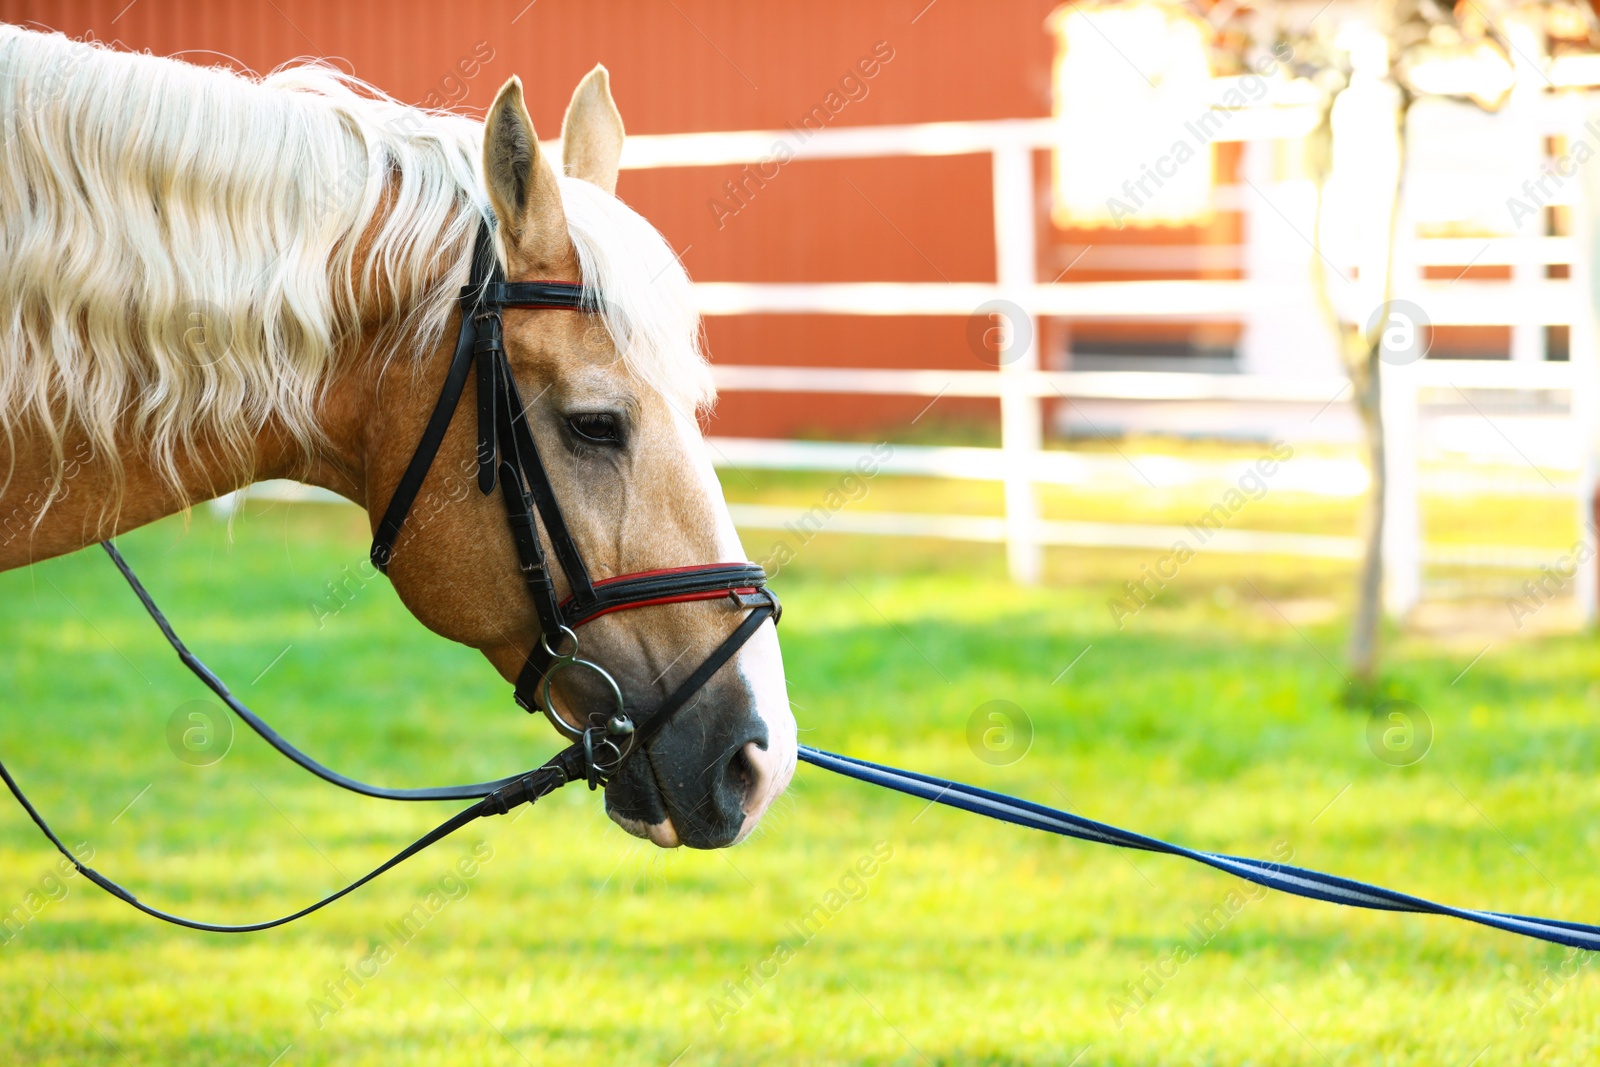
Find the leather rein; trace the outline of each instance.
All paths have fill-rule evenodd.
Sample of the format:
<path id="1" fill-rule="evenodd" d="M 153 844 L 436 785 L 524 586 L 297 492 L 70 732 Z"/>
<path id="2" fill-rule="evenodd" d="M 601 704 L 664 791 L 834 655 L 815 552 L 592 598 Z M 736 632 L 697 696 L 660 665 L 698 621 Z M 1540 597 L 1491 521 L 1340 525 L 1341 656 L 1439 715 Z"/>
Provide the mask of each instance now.
<path id="1" fill-rule="evenodd" d="M 571 781 L 586 780 L 593 790 L 605 784 L 689 703 L 770 617 L 776 625 L 783 609 L 756 563 L 716 563 L 634 573 L 593 580 L 563 516 L 535 442 L 505 351 L 501 315 L 504 308 L 599 312 L 599 297 L 580 285 L 562 282 L 507 282 L 494 251 L 492 232 L 485 221 L 477 233 L 469 282 L 460 293 L 461 325 L 444 384 L 414 453 L 373 535 L 371 562 L 385 572 L 397 556 L 397 542 L 432 467 L 470 377 L 476 377 L 477 484 L 483 495 L 501 491 L 524 583 L 533 601 L 541 630 L 515 683 L 514 698 L 527 712 L 541 711 L 571 744 L 542 765 L 521 775 L 465 785 L 407 789 L 374 786 L 334 771 L 294 746 L 236 697 L 224 682 L 188 649 L 113 543 L 102 546 L 184 665 L 274 749 L 315 776 L 354 793 L 393 801 L 478 800 L 362 877 L 305 908 L 276 919 L 246 924 L 217 924 L 186 918 L 155 908 L 78 859 L 34 807 L 2 762 L 0 777 L 41 831 L 83 876 L 145 914 L 189 929 L 238 934 L 274 928 L 322 909 L 471 822 L 533 803 Z M 689 676 L 653 710 L 629 706 L 617 682 L 601 665 L 578 657 L 578 629 L 605 614 L 655 605 L 721 599 L 747 615 Z M 556 706 L 551 682 L 562 671 L 574 667 L 596 674 L 611 699 L 606 707 L 577 716 Z M 551 555 L 571 590 L 565 598 L 558 596 Z"/>
<path id="2" fill-rule="evenodd" d="M 474 365 L 478 368 L 479 486 L 487 495 L 499 483 L 516 539 L 520 565 L 539 613 L 541 635 L 516 684 L 517 699 L 527 710 L 542 709 L 573 743 L 546 763 L 523 775 L 468 785 L 413 789 L 382 788 L 340 775 L 300 751 L 236 698 L 216 675 L 188 650 L 113 544 L 103 546 L 184 664 L 269 744 L 298 765 L 340 787 L 368 796 L 405 801 L 481 798 L 351 884 L 290 915 L 258 923 L 231 925 L 200 922 L 156 909 L 79 860 L 49 826 L 0 762 L 0 778 L 55 847 L 83 876 L 147 915 L 196 930 L 233 933 L 271 929 L 317 911 L 479 818 L 533 803 L 569 781 L 585 778 L 593 788 L 604 782 L 686 703 L 780 607 L 755 564 L 717 564 L 591 581 L 561 516 L 505 361 L 499 312 L 506 307 L 594 310 L 581 286 L 547 282 L 506 284 L 498 271 L 486 227 L 479 233 L 470 283 L 462 292 L 462 327 L 446 383 L 414 457 L 374 535 L 373 561 L 387 567 L 406 515 L 423 484 Z M 1364 909 L 1446 916 L 1572 948 L 1600 951 L 1600 925 L 1447 905 L 1391 889 L 1307 868 L 1185 847 L 1055 808 L 944 778 L 908 771 L 800 745 L 799 760 L 860 781 L 1011 824 L 1094 843 L 1182 857 L 1283 893 Z M 725 596 L 750 614 L 662 704 L 649 713 L 629 710 L 609 673 L 577 656 L 577 627 L 612 610 Z M 567 722 L 550 702 L 549 680 L 558 670 L 579 665 L 603 675 L 616 699 L 609 713 L 591 712 L 579 727 Z M 536 514 L 574 593 L 559 602 L 535 524 Z"/>

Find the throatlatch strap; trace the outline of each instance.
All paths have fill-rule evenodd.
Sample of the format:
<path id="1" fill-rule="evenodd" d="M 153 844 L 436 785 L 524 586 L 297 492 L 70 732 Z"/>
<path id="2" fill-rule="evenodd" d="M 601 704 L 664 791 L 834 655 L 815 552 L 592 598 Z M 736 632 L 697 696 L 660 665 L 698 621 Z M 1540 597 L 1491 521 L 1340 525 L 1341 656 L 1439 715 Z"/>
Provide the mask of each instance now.
<path id="1" fill-rule="evenodd" d="M 456 348 L 439 397 L 428 420 L 419 444 L 397 486 L 374 533 L 370 559 L 377 569 L 386 573 L 398 537 L 426 478 L 454 415 L 471 369 L 475 331 L 469 315 L 463 310 Z"/>
<path id="2" fill-rule="evenodd" d="M 563 623 L 553 579 L 521 479 L 511 465 L 503 463 L 500 481 L 509 524 L 524 580 L 534 603 L 542 634 L 559 635 Z"/>
<path id="3" fill-rule="evenodd" d="M 498 380 L 503 356 L 503 344 L 499 329 L 493 329 L 490 337 L 479 336 L 474 346 L 474 357 L 477 371 L 478 479 L 479 490 L 484 495 L 491 494 L 495 486 L 501 446 L 498 432 L 500 424 L 498 416 L 499 401 L 502 393 Z"/>

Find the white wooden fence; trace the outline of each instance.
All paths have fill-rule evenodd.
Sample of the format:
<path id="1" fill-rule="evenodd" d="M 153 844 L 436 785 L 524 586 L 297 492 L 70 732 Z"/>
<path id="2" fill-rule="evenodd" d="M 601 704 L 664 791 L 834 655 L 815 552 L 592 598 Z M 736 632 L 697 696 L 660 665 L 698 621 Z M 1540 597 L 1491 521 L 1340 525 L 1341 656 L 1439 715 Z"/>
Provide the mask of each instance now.
<path id="1" fill-rule="evenodd" d="M 1512 326 L 1515 353 L 1542 352 L 1542 327 L 1569 326 L 1571 362 L 1547 363 L 1427 360 L 1407 367 L 1384 366 L 1387 495 L 1385 603 L 1397 615 L 1416 605 L 1425 561 L 1534 567 L 1551 559 L 1549 548 L 1424 550 L 1420 496 L 1417 398 L 1429 387 L 1458 393 L 1552 391 L 1567 394 L 1578 468 L 1570 490 L 1581 526 L 1587 531 L 1595 481 L 1593 460 L 1596 341 L 1590 304 L 1590 265 L 1577 240 L 1529 233 L 1498 239 L 1403 239 L 1397 258 L 1397 293 L 1424 306 L 1434 326 Z M 1037 580 L 1045 545 L 1170 548 L 1175 531 L 1157 526 L 1045 522 L 1038 515 L 1034 484 L 1056 479 L 1069 464 L 1060 454 L 1041 451 L 1042 400 L 1053 397 L 1167 402 L 1181 400 L 1322 404 L 1349 393 L 1344 379 L 1315 373 L 1308 376 L 1042 371 L 1036 345 L 1003 358 L 998 370 L 895 370 L 717 365 L 721 390 L 999 398 L 1002 442 L 998 450 L 917 450 L 907 462 L 920 473 L 998 481 L 1004 485 L 1005 519 L 857 512 L 830 519 L 831 530 L 1005 542 L 1011 575 L 1021 583 Z M 699 283 L 696 290 L 703 315 L 794 313 L 969 316 L 988 301 L 1010 300 L 1037 321 L 1040 316 L 1151 319 L 1246 318 L 1305 287 L 1301 279 L 1253 276 L 1242 280 L 1134 281 L 1041 284 L 1036 276 L 1034 150 L 1057 148 L 1057 127 L 1051 119 L 821 130 L 795 149 L 797 160 L 986 153 L 992 159 L 996 283 Z M 779 131 L 639 137 L 629 141 L 622 166 L 635 169 L 757 162 L 791 139 Z M 1312 105 L 1269 100 L 1237 114 L 1221 130 L 1217 140 L 1263 141 L 1304 136 L 1319 118 Z M 847 470 L 860 451 L 802 442 L 723 442 L 718 450 L 764 466 Z M 1353 558 L 1358 548 L 1348 539 L 1240 530 L 1207 543 L 1221 551 Z M 1577 133 L 1588 111 L 1585 97 L 1544 98 L 1523 108 L 1531 137 Z M 1424 279 L 1425 267 L 1512 265 L 1513 282 Z M 743 506 L 737 516 L 747 526 L 777 526 L 794 518 L 783 509 Z M 1574 587 L 1585 618 L 1595 617 L 1595 568 L 1582 568 Z M 1587 234 L 1589 221 L 1570 182 L 1552 200 L 1575 207 L 1573 233 Z M 1219 206 L 1235 206 L 1244 194 L 1238 186 L 1217 189 Z M 1546 278 L 1543 265 L 1568 264 L 1569 278 Z M 1408 197 L 1430 195 L 1424 187 L 1408 189 Z"/>
<path id="2" fill-rule="evenodd" d="M 636 169 L 754 163 L 771 157 L 775 143 L 787 143 L 797 160 L 974 154 L 991 156 L 997 275 L 995 283 L 698 283 L 694 290 L 704 315 L 793 314 L 970 316 L 988 301 L 1009 300 L 1036 322 L 1042 316 L 1106 319 L 1245 319 L 1286 299 L 1304 300 L 1304 280 L 1277 276 L 1224 280 L 1041 283 L 1036 275 L 1034 151 L 1056 148 L 1057 127 L 1051 119 L 822 129 L 798 145 L 784 130 L 640 136 L 628 140 L 621 166 Z M 1004 517 L 840 511 L 827 527 L 838 532 L 947 538 L 1004 543 L 1011 575 L 1020 583 L 1038 580 L 1045 545 L 1169 549 L 1182 529 L 1153 525 L 1045 521 L 1038 515 L 1036 484 L 1081 481 L 1092 459 L 1042 448 L 1042 401 L 1054 397 L 1163 403 L 1204 400 L 1238 403 L 1347 403 L 1347 381 L 1325 370 L 1298 375 L 1059 371 L 1041 370 L 1037 345 L 1006 352 L 998 369 L 914 370 L 716 365 L 722 391 L 993 397 L 1001 404 L 1001 446 L 997 449 L 898 447 L 884 470 L 1000 482 L 1004 488 Z M 1519 331 L 1566 324 L 1571 330 L 1572 362 L 1546 363 L 1430 360 L 1384 370 L 1387 454 L 1386 605 L 1401 614 L 1418 602 L 1424 562 L 1535 567 L 1554 558 L 1549 547 L 1424 549 L 1418 451 L 1418 398 L 1433 388 L 1459 393 L 1551 391 L 1566 395 L 1579 456 L 1570 493 L 1586 530 L 1596 475 L 1593 459 L 1596 341 L 1589 302 L 1590 264 L 1574 239 L 1530 235 L 1505 238 L 1404 240 L 1399 294 L 1422 304 L 1435 325 L 1508 325 Z M 724 465 L 848 471 L 861 455 L 861 446 L 843 443 L 716 439 L 714 453 Z M 1229 529 L 1206 543 L 1220 552 L 1354 559 L 1359 548 L 1351 538 Z M 1268 100 L 1238 113 L 1220 130 L 1217 140 L 1263 141 L 1304 136 L 1318 116 L 1305 102 Z M 1425 266 L 1513 264 L 1514 282 L 1424 280 Z M 1534 123 L 1546 134 L 1577 131 L 1584 111 L 1569 100 L 1540 107 Z M 736 504 L 735 520 L 748 527 L 777 528 L 797 517 L 792 509 Z M 1582 569 L 1574 587 L 1585 617 L 1595 616 L 1596 585 L 1593 567 Z M 1219 207 L 1236 207 L 1246 195 L 1241 186 L 1216 189 Z M 1574 233 L 1589 232 L 1570 183 L 1555 198 L 1578 208 Z M 1544 264 L 1569 264 L 1569 278 L 1545 278 Z"/>

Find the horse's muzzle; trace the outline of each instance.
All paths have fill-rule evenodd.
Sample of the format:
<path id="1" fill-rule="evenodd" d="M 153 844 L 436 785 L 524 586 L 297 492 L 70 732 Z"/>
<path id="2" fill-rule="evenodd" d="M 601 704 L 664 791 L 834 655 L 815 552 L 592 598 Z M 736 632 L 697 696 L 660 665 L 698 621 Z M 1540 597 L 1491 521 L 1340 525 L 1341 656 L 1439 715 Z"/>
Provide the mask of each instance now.
<path id="1" fill-rule="evenodd" d="M 626 760 L 606 789 L 607 813 L 625 829 L 665 847 L 681 844 L 693 848 L 710 849 L 728 846 L 743 838 L 775 794 L 776 760 L 769 758 L 769 734 L 765 722 L 753 713 L 733 714 L 704 707 L 685 709 L 687 713 L 651 741 L 645 750 Z M 714 694 L 705 694 L 701 705 L 714 704 Z"/>

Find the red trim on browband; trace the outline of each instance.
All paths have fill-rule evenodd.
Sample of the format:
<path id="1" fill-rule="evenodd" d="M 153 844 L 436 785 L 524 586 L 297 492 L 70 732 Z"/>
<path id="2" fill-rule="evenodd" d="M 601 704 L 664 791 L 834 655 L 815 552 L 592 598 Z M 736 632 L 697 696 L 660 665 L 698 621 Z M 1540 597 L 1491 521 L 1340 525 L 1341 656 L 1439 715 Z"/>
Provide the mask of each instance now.
<path id="1" fill-rule="evenodd" d="M 614 612 L 649 606 L 727 598 L 732 594 L 754 595 L 757 591 L 756 587 L 748 586 L 726 590 L 703 591 L 622 603 L 603 608 L 593 614 L 574 621 L 573 626 L 582 626 L 595 619 Z"/>
<path id="2" fill-rule="evenodd" d="M 612 612 L 647 606 L 715 599 L 726 597 L 733 593 L 752 595 L 758 591 L 755 586 L 742 586 L 731 589 L 705 590 L 621 603 L 609 606 L 576 620 L 572 625 L 579 626 Z M 597 589 L 621 582 L 664 575 L 712 571 L 740 564 L 727 562 L 708 564 L 699 564 L 634 572 L 594 581 L 592 585 Z M 563 612 L 574 602 L 575 598 L 570 596 L 559 605 Z"/>

